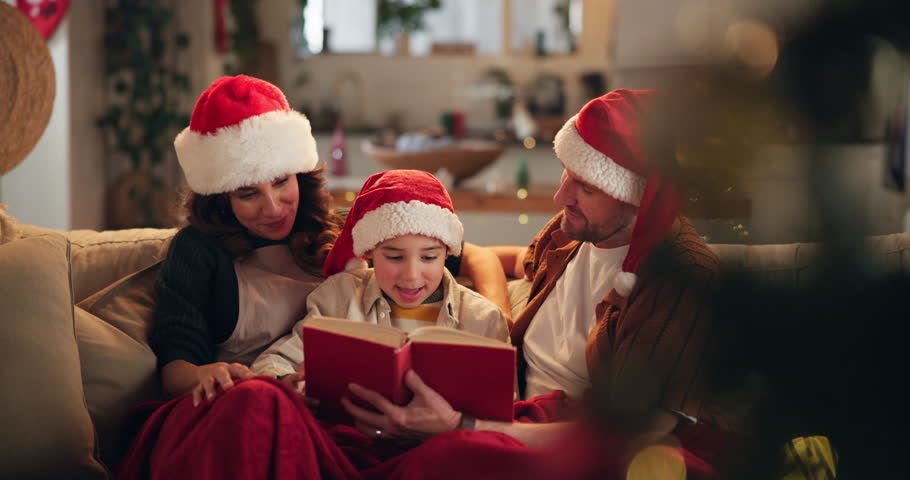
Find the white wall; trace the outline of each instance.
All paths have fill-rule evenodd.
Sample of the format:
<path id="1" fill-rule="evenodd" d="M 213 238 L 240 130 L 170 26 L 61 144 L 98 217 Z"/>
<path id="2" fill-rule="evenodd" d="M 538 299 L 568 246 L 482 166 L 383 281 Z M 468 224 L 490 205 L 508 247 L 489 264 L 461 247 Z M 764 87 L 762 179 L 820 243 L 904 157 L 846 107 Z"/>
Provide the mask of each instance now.
<path id="1" fill-rule="evenodd" d="M 70 23 L 65 17 L 48 44 L 55 71 L 56 93 L 49 123 L 35 148 L 19 166 L 0 178 L 0 201 L 9 205 L 8 213 L 16 217 L 21 223 L 59 229 L 70 229 L 72 225 L 70 202 L 71 185 L 70 180 L 71 165 L 70 142 L 70 104 L 69 75 L 70 48 L 68 39 Z"/>
<path id="2" fill-rule="evenodd" d="M 70 26 L 68 37 L 71 57 L 69 62 L 70 148 L 70 180 L 69 211 L 71 219 L 71 228 L 82 229 L 103 229 L 106 222 L 105 199 L 107 180 L 105 176 L 105 151 L 100 130 L 96 126 L 97 119 L 105 110 L 103 63 L 103 2 L 72 2 L 68 14 Z"/>
<path id="3" fill-rule="evenodd" d="M 103 2 L 72 2 L 63 21 L 48 43 L 56 75 L 56 95 L 50 122 L 36 148 L 16 169 L 0 179 L 0 201 L 10 206 L 9 212 L 23 223 L 62 229 L 104 229 L 106 224 L 106 191 L 108 183 L 128 169 L 128 165 L 107 154 L 96 120 L 105 110 L 105 79 L 103 71 Z M 215 52 L 211 6 L 206 2 L 179 2 L 176 22 L 191 35 L 191 46 L 180 58 L 180 68 L 190 75 L 194 91 L 180 99 L 184 111 L 191 112 L 196 96 L 222 73 L 222 57 Z M 174 161 L 167 176 L 181 175 Z"/>

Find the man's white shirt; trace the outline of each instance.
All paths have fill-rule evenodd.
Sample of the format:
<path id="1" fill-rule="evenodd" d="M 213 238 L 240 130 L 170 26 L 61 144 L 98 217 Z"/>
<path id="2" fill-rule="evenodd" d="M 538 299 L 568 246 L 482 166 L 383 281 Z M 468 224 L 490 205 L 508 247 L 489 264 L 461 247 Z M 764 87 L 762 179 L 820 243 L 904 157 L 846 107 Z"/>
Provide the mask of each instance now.
<path id="1" fill-rule="evenodd" d="M 572 399 L 578 399 L 590 385 L 585 354 L 586 341 L 590 332 L 596 323 L 595 308 L 614 286 L 614 282 L 629 249 L 628 245 L 611 249 L 601 249 L 585 241 L 557 281 L 552 292 L 544 301 L 531 322 L 524 339 L 524 356 L 527 363 L 525 397 L 530 398 L 562 388 Z"/>

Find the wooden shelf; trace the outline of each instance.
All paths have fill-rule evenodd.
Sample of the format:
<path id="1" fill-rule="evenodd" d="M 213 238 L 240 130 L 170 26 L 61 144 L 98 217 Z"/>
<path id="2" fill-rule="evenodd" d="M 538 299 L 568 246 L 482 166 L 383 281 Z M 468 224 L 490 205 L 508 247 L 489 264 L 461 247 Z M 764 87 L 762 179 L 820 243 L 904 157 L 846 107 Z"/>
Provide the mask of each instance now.
<path id="1" fill-rule="evenodd" d="M 553 202 L 552 197 L 557 187 L 540 185 L 531 187 L 526 198 L 520 199 L 515 192 L 502 191 L 493 193 L 469 190 L 454 190 L 450 192 L 454 206 L 457 211 L 488 213 L 498 212 L 515 213 L 540 213 L 555 214 L 561 209 Z M 747 199 L 736 199 L 728 198 L 721 201 L 713 202 L 709 201 L 687 202 L 682 212 L 689 218 L 706 219 L 751 219 L 751 201 Z M 350 207 L 356 192 L 348 190 L 335 189 L 331 191 L 335 206 Z"/>
<path id="2" fill-rule="evenodd" d="M 547 213 L 554 214 L 561 209 L 553 203 L 552 196 L 556 186 L 548 187 L 531 187 L 526 198 L 518 198 L 517 193 L 505 191 L 492 193 L 482 191 L 464 190 L 456 189 L 450 192 L 454 206 L 457 211 L 484 212 Z M 346 207 L 350 206 L 356 193 L 348 190 L 333 189 L 329 191 L 332 194 L 335 206 Z"/>

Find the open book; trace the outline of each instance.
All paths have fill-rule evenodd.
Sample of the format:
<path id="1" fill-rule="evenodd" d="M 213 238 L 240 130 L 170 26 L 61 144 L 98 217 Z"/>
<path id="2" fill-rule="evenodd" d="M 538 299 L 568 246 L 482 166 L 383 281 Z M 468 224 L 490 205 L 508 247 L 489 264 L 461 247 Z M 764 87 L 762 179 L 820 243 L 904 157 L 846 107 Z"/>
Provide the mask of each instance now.
<path id="1" fill-rule="evenodd" d="M 425 383 L 449 402 L 455 410 L 469 413 L 477 418 L 511 421 L 515 374 L 515 349 L 508 343 L 451 328 L 435 326 L 421 327 L 408 334 L 396 328 L 329 317 L 312 317 L 304 323 L 302 335 L 305 355 L 307 396 L 320 399 L 319 413 L 336 420 L 350 418 L 340 403 L 340 398 L 345 396 L 362 405 L 347 387 L 352 382 L 381 393 L 396 404 L 405 405 L 413 395 L 404 384 L 404 374 L 412 368 Z"/>

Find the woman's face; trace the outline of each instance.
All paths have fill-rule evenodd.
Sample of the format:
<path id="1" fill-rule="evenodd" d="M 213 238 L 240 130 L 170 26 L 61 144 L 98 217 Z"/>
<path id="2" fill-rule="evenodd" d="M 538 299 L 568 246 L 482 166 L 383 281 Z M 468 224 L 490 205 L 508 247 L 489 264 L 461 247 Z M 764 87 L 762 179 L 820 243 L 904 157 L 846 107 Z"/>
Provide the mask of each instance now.
<path id="1" fill-rule="evenodd" d="M 298 181 L 294 174 L 271 181 L 247 186 L 228 193 L 233 213 L 242 225 L 252 234 L 259 237 L 274 240 L 280 240 L 285 238 L 290 234 L 296 218 L 299 201 Z"/>
<path id="2" fill-rule="evenodd" d="M 437 239 L 421 235 L 408 234 L 382 242 L 365 256 L 373 260 L 374 273 L 381 289 L 397 304 L 406 308 L 412 308 L 418 306 L 438 288 L 442 279 L 447 247 Z"/>

